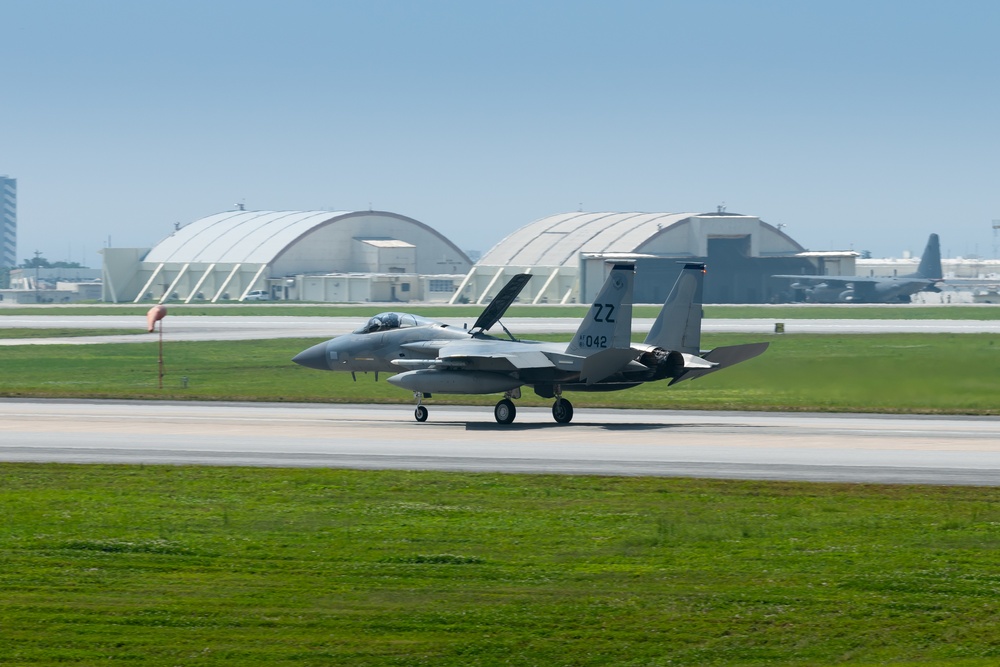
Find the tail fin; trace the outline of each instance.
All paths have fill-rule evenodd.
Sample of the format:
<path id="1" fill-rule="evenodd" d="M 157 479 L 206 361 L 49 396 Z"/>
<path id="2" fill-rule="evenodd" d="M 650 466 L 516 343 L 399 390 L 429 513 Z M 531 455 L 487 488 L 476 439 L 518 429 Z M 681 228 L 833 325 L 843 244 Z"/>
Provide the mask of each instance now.
<path id="1" fill-rule="evenodd" d="M 930 235 L 915 276 L 922 278 L 938 280 L 943 279 L 939 241 L 939 236 L 933 233 Z"/>
<path id="2" fill-rule="evenodd" d="M 700 353 L 700 343 L 703 289 L 706 268 L 704 263 L 688 263 L 683 267 L 660 312 L 644 342 L 649 345 L 668 350 L 673 350 L 696 355 Z"/>
<path id="3" fill-rule="evenodd" d="M 589 311 L 580 325 L 574 337 L 567 347 L 567 353 L 587 357 L 609 348 L 631 349 L 632 300 L 634 281 L 634 264 L 616 264 L 612 269 Z"/>
<path id="4" fill-rule="evenodd" d="M 567 354 L 583 358 L 580 368 L 580 381 L 589 385 L 599 382 L 622 368 L 632 360 L 633 354 L 631 346 L 632 300 L 634 281 L 634 266 L 630 264 L 619 264 L 614 266 L 593 304 L 566 350 Z"/>

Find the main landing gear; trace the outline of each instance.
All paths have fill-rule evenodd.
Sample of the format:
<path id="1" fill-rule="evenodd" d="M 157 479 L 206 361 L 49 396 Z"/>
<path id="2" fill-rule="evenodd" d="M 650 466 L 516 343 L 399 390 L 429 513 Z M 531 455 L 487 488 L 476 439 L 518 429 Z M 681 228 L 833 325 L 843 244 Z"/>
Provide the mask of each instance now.
<path id="1" fill-rule="evenodd" d="M 556 422 L 562 424 L 569 424 L 573 417 L 573 406 L 569 400 L 558 397 L 552 407 L 552 415 Z"/>
<path id="2" fill-rule="evenodd" d="M 495 418 L 498 423 L 505 424 L 509 424 L 514 421 L 516 414 L 516 408 L 514 404 L 510 399 L 520 397 L 519 390 L 514 390 L 506 393 L 503 399 L 496 404 L 494 411 Z M 567 424 L 571 422 L 574 412 L 572 403 L 569 400 L 562 398 L 561 392 L 557 386 L 556 391 L 556 400 L 552 407 L 552 415 L 556 422 L 562 424 Z"/>
<path id="3" fill-rule="evenodd" d="M 555 398 L 555 402 L 552 407 L 552 415 L 556 422 L 562 424 L 569 424 L 573 417 L 573 407 L 570 401 L 562 397 L 562 390 L 560 385 L 554 385 L 553 390 Z"/>
<path id="4" fill-rule="evenodd" d="M 494 409 L 494 415 L 497 422 L 501 424 L 510 424 L 514 422 L 517 412 L 516 407 L 511 399 L 521 398 L 519 388 L 505 393 L 503 398 L 496 405 Z M 561 424 L 567 424 L 571 422 L 574 412 L 572 402 L 561 397 L 561 392 L 557 392 L 555 402 L 552 407 L 552 414 L 555 421 Z M 414 396 L 417 402 L 414 415 L 417 422 L 425 422 L 428 417 L 428 409 L 422 405 L 422 399 L 431 395 L 420 392 L 414 392 Z"/>

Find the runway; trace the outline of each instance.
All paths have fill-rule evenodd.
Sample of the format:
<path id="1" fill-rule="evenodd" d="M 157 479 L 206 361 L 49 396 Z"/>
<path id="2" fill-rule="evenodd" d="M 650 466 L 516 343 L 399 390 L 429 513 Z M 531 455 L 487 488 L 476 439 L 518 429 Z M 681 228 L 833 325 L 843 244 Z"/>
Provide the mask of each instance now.
<path id="1" fill-rule="evenodd" d="M 168 316 L 164 324 L 165 336 L 173 341 L 242 340 L 285 338 L 313 338 L 317 341 L 352 331 L 364 323 L 364 318 L 346 317 L 244 316 Z M 775 323 L 782 322 L 785 333 L 841 334 L 886 333 L 1000 333 L 1000 320 L 872 320 L 850 319 L 720 319 L 704 319 L 701 331 L 712 333 L 775 333 Z M 134 334 L 121 334 L 73 337 L 9 338 L 0 340 L 0 345 L 26 345 L 128 343 L 149 341 L 144 317 L 112 315 L 86 316 L 57 315 L 13 316 L 0 315 L 0 328 L 135 330 Z M 508 329 L 521 338 L 548 332 L 570 334 L 576 331 L 581 321 L 577 318 L 530 318 L 516 317 L 502 320 Z M 649 332 L 653 318 L 635 318 L 633 322 L 633 334 Z M 448 325 L 460 328 L 472 324 L 474 318 L 444 320 Z"/>
<path id="2" fill-rule="evenodd" d="M 504 427 L 494 422 L 490 407 L 454 407 L 430 405 L 430 420 L 416 424 L 409 406 L 200 403 L 34 400 L 4 399 L 0 401 L 0 461 L 352 468 L 514 473 L 620 475 L 847 482 L 1000 485 L 1000 418 L 612 410 L 579 408 L 571 425 L 555 425 L 547 408 L 520 408 L 516 423 Z"/>

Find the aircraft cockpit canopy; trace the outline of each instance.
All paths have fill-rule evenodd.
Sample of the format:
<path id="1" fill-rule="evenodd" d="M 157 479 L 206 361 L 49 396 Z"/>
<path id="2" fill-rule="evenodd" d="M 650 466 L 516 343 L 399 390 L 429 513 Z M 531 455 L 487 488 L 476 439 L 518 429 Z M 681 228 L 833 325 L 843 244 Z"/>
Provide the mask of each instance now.
<path id="1" fill-rule="evenodd" d="M 354 331 L 354 333 L 359 334 L 371 333 L 424 325 L 435 323 L 425 318 L 406 313 L 384 312 L 376 315 L 369 319 L 365 325 Z"/>

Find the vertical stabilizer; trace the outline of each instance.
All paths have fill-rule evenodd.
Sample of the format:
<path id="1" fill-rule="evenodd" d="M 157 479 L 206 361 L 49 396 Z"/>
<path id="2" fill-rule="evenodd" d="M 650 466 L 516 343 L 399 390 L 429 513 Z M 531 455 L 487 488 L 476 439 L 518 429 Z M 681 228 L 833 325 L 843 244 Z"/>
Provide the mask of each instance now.
<path id="1" fill-rule="evenodd" d="M 917 272 L 917 277 L 936 280 L 943 279 L 939 241 L 938 234 L 931 233 L 921 259 Z"/>
<path id="2" fill-rule="evenodd" d="M 700 343 L 703 289 L 706 268 L 704 263 L 687 263 L 683 268 L 668 296 L 644 343 L 667 350 L 687 353 L 696 355 L 700 353 Z"/>
<path id="3" fill-rule="evenodd" d="M 631 345 L 632 302 L 634 280 L 634 266 L 630 264 L 619 264 L 614 266 L 602 288 L 566 350 L 567 355 L 583 357 L 579 381 L 589 385 L 599 382 L 622 368 L 630 362 L 633 356 Z"/>
<path id="4" fill-rule="evenodd" d="M 634 282 L 634 264 L 615 264 L 590 309 L 567 348 L 567 353 L 582 356 L 588 356 L 610 348 L 631 349 L 632 298 Z"/>

